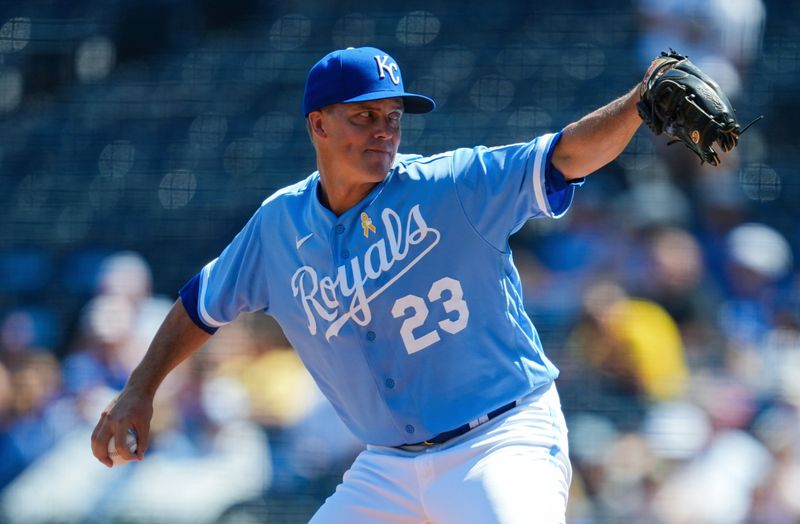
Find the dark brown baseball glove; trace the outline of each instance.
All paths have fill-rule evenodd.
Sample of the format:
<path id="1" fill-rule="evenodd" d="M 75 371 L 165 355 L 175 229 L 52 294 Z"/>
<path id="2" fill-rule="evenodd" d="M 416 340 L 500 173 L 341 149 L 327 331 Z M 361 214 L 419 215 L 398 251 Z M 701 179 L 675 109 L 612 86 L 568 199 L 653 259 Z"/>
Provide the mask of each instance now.
<path id="1" fill-rule="evenodd" d="M 664 133 L 673 139 L 671 143 L 681 142 L 700 157 L 701 163 L 707 162 L 715 166 L 720 164 L 719 155 L 712 145 L 716 142 L 723 151 L 727 152 L 735 148 L 742 130 L 736 118 L 733 106 L 718 84 L 687 58 L 672 49 L 669 53 L 663 52 L 653 61 L 640 86 L 640 101 L 637 105 L 640 116 L 656 135 Z"/>

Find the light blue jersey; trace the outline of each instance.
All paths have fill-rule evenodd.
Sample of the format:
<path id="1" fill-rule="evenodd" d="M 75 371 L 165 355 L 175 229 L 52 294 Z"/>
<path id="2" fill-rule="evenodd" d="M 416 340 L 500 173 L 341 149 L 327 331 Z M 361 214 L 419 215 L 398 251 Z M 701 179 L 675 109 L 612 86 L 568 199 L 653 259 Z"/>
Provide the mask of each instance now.
<path id="1" fill-rule="evenodd" d="M 489 148 L 462 149 L 429 157 L 401 155 L 387 177 L 361 202 L 339 217 L 323 206 L 317 196 L 320 179 L 317 173 L 270 196 L 226 249 L 180 292 L 188 312 L 198 325 L 210 331 L 235 319 L 240 312 L 262 310 L 275 317 L 319 386 L 352 432 L 366 443 L 393 446 L 422 441 L 484 415 L 554 380 L 559 371 L 545 356 L 536 330 L 525 311 L 519 276 L 513 262 L 507 239 L 530 218 L 562 216 L 571 203 L 575 186 L 567 184 L 548 191 L 546 176 L 557 135 L 545 135 L 528 143 Z"/>

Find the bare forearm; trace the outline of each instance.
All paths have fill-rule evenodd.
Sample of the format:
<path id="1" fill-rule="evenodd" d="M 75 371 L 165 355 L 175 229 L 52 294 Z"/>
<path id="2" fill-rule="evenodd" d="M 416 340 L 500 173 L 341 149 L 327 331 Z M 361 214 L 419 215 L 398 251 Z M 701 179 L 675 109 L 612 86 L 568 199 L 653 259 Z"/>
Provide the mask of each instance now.
<path id="1" fill-rule="evenodd" d="M 136 367 L 124 389 L 104 410 L 92 434 L 92 452 L 97 459 L 110 468 L 113 462 L 109 455 L 108 445 L 112 435 L 115 439 L 117 452 L 127 461 L 134 458 L 124 444 L 128 430 L 132 428 L 138 440 L 136 455 L 141 461 L 148 447 L 150 423 L 153 412 L 153 400 L 157 389 L 168 373 L 193 353 L 211 336 L 196 326 L 186 312 L 180 299 L 178 299 L 161 325 L 141 363 Z"/>
<path id="2" fill-rule="evenodd" d="M 180 298 L 175 303 L 156 334 L 146 354 L 140 363 L 132 373 L 127 387 L 138 390 L 143 393 L 152 396 L 166 376 L 177 366 L 187 358 L 206 342 L 210 335 L 195 325 L 186 312 Z"/>
<path id="3" fill-rule="evenodd" d="M 624 150 L 641 123 L 636 107 L 639 98 L 637 86 L 623 96 L 596 110 L 577 121 L 568 125 L 563 131 L 562 137 L 556 146 L 552 159 L 553 164 L 568 179 L 580 178 L 590 174 L 612 161 Z"/>

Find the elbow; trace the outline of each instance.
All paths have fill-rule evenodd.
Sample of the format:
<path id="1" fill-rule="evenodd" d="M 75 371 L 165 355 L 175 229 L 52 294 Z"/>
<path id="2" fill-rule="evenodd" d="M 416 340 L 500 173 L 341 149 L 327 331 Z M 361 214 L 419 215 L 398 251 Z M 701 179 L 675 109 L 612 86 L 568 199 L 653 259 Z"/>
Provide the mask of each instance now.
<path id="1" fill-rule="evenodd" d="M 555 146 L 551 159 L 551 163 L 557 170 L 561 172 L 567 181 L 585 177 L 594 170 L 587 165 L 593 155 L 587 153 L 576 146 L 580 144 L 573 136 L 577 127 L 577 123 L 573 122 L 563 129 L 561 138 Z"/>
<path id="2" fill-rule="evenodd" d="M 551 163 L 564 177 L 568 181 L 583 178 L 592 173 L 596 169 L 593 169 L 584 162 L 580 162 L 571 156 L 563 154 L 558 154 L 558 151 L 555 151 L 551 159 Z"/>

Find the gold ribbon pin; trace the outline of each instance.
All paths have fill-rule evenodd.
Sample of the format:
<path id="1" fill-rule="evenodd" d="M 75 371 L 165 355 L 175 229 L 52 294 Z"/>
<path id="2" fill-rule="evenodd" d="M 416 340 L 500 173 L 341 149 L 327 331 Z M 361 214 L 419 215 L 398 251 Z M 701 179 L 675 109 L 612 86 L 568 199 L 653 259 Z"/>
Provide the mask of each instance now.
<path id="1" fill-rule="evenodd" d="M 362 212 L 360 216 L 363 230 L 365 238 L 369 236 L 369 230 L 376 234 L 376 228 L 373 224 L 371 218 L 365 213 L 367 212 Z"/>

